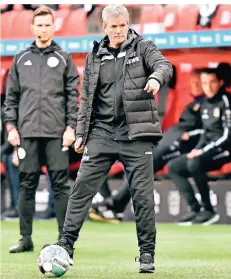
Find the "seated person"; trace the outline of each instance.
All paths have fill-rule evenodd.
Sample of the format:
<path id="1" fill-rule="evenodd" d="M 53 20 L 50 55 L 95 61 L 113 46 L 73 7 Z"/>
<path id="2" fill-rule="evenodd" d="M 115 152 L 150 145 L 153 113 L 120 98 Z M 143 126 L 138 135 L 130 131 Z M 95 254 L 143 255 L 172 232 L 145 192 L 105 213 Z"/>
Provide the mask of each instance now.
<path id="1" fill-rule="evenodd" d="M 231 95 L 226 92 L 223 85 L 223 81 L 219 75 L 217 69 L 207 68 L 201 74 L 201 79 L 203 91 L 206 95 L 200 111 L 202 124 L 204 132 L 201 136 L 197 145 L 189 154 L 184 154 L 168 163 L 168 170 L 169 176 L 177 187 L 186 200 L 191 210 L 191 211 L 183 216 L 179 222 L 181 224 L 186 224 L 199 223 L 208 225 L 217 222 L 219 219 L 219 214 L 216 213 L 211 203 L 210 196 L 210 188 L 208 184 L 208 179 L 207 172 L 213 170 L 219 169 L 224 164 L 231 161 L 231 105 Z M 193 178 L 201 196 L 201 205 L 197 199 L 196 199 L 194 190 L 188 180 L 189 176 Z"/>

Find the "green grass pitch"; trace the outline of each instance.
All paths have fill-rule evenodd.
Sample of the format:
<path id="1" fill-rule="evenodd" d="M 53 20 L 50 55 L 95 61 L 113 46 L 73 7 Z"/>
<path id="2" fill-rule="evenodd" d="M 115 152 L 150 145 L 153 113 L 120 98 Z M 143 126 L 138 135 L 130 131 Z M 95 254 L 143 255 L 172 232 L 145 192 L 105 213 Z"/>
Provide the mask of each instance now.
<path id="1" fill-rule="evenodd" d="M 75 246 L 76 249 L 74 259 L 75 265 L 61 278 L 86 279 L 135 279 L 144 278 L 167 279 L 231 279 L 231 228 L 227 225 L 215 225 L 206 227 L 197 225 L 190 227 L 180 227 L 174 224 L 157 224 L 156 270 L 155 274 L 138 274 L 139 264 L 134 261 L 135 256 L 139 256 L 134 223 L 123 223 L 119 225 L 105 224 L 86 222 L 81 232 L 79 240 Z M 55 242 L 57 237 L 57 227 L 55 221 L 35 221 L 33 237 L 35 248 L 34 252 L 15 254 L 9 254 L 8 250 L 9 246 L 13 245 L 19 239 L 18 226 L 18 221 L 13 221 L 9 222 L 3 221 L 1 224 L 1 279 L 33 279 L 46 278 L 39 272 L 36 261 L 38 254 L 43 244 Z"/>

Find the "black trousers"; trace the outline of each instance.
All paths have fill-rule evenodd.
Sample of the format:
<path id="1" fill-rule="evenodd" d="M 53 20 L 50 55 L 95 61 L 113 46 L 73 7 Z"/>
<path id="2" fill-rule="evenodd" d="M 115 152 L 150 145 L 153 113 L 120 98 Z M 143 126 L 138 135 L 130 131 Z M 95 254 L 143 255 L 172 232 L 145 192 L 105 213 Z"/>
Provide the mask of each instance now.
<path id="1" fill-rule="evenodd" d="M 41 170 L 40 169 L 41 164 L 46 163 L 51 182 L 54 198 L 54 206 L 57 218 L 60 233 L 62 232 L 70 190 L 68 183 L 68 172 L 69 164 L 68 151 L 62 151 L 62 138 L 21 138 L 21 146 L 26 152 L 25 158 L 20 160 L 19 168 L 20 172 L 20 183 L 19 206 L 20 232 L 22 236 L 31 235 L 32 233 L 32 223 L 35 210 L 35 196 Z"/>
<path id="2" fill-rule="evenodd" d="M 188 141 L 185 141 L 181 140 L 182 132 L 177 125 L 171 127 L 164 133 L 163 137 L 159 143 L 154 149 L 153 154 L 153 159 L 154 171 L 155 173 L 163 168 L 167 163 L 169 161 L 180 156 L 182 154 L 190 152 L 196 145 L 199 139 L 199 135 L 191 137 Z"/>
<path id="3" fill-rule="evenodd" d="M 168 164 L 168 172 L 169 176 L 174 183 L 185 198 L 188 204 L 193 211 L 199 211 L 201 206 L 195 196 L 195 193 L 191 184 L 189 183 L 188 178 L 191 177 L 194 179 L 196 185 L 201 196 L 202 205 L 206 210 L 213 211 L 213 208 L 211 204 L 209 192 L 210 190 L 208 183 L 208 179 L 207 172 L 218 169 L 224 164 L 231 161 L 230 151 L 219 148 L 220 149 L 215 149 L 202 154 L 201 156 L 196 157 L 192 159 L 187 159 L 186 154 L 182 155 L 178 158 L 171 160 Z"/>
<path id="4" fill-rule="evenodd" d="M 133 201 L 134 210 L 136 221 L 136 227 L 139 247 L 141 253 L 145 252 L 154 254 L 156 234 L 154 205 L 153 182 L 152 146 L 152 143 L 141 141 L 123 141 L 117 142 L 113 140 L 101 139 L 95 139 L 93 138 L 88 140 L 87 144 L 85 148 L 80 167 L 68 204 L 64 227 L 63 236 L 73 245 L 78 237 L 81 228 L 91 206 L 92 199 L 99 189 L 105 180 L 112 165 L 116 160 L 120 160 L 124 164 L 130 187 L 130 191 Z"/>
<path id="5" fill-rule="evenodd" d="M 184 153 L 190 152 L 192 148 L 194 148 L 198 142 L 199 136 L 195 136 L 191 138 L 187 141 L 181 141 L 180 138 L 182 133 L 177 126 L 173 126 L 165 132 L 163 137 L 159 144 L 153 148 L 153 161 L 154 173 L 155 173 L 162 169 L 169 161 L 174 159 L 178 157 Z M 128 180 L 127 182 L 126 177 L 119 191 L 116 195 L 112 197 L 115 209 L 117 213 L 123 212 L 130 200 L 131 196 L 130 194 Z"/>

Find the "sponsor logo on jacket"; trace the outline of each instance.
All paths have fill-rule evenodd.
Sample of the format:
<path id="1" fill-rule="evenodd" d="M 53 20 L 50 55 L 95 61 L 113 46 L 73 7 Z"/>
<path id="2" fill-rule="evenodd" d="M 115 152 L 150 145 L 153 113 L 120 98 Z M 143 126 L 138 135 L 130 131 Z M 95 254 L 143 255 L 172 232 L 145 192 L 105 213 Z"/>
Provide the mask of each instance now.
<path id="1" fill-rule="evenodd" d="M 133 58 L 128 60 L 127 64 L 131 64 L 139 61 L 139 57 L 135 57 Z"/>

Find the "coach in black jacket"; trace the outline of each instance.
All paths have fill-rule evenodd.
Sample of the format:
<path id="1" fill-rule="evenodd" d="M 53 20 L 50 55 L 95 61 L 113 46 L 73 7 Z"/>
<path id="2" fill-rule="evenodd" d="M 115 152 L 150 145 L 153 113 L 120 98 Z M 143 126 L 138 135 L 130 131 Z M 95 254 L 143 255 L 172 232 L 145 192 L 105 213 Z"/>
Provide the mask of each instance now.
<path id="1" fill-rule="evenodd" d="M 77 117 L 77 94 L 78 76 L 76 68 L 70 55 L 64 51 L 51 39 L 54 31 L 54 20 L 50 8 L 44 8 L 38 8 L 34 13 L 32 28 L 36 38 L 35 42 L 26 49 L 22 51 L 14 57 L 13 64 L 10 70 L 7 87 L 6 106 L 6 116 L 5 118 L 7 130 L 9 134 L 8 139 L 13 146 L 18 146 L 18 154 L 20 161 L 20 188 L 19 205 L 20 231 L 22 238 L 18 244 L 10 248 L 10 253 L 29 251 L 33 250 L 33 243 L 31 238 L 32 230 L 32 222 L 35 209 L 35 196 L 40 174 L 40 168 L 41 156 L 45 156 L 49 174 L 52 184 L 54 196 L 55 209 L 60 233 L 62 230 L 69 193 L 68 178 L 68 147 L 75 141 L 75 128 Z"/>
<path id="2" fill-rule="evenodd" d="M 81 101 L 77 124 L 77 139 L 75 145 L 76 151 L 85 148 L 78 176 L 69 200 L 63 235 L 58 244 L 66 248 L 72 258 L 73 254 L 73 245 L 78 236 L 82 225 L 91 205 L 91 200 L 105 180 L 108 172 L 113 163 L 118 159 L 124 163 L 128 177 L 136 218 L 138 242 L 140 249 L 140 272 L 154 272 L 154 256 L 156 232 L 155 226 L 153 183 L 152 145 L 161 138 L 161 130 L 155 103 L 153 96 L 165 82 L 171 78 L 172 72 L 172 66 L 159 51 L 151 41 L 144 41 L 141 36 L 137 35 L 134 30 L 129 29 L 129 16 L 126 8 L 121 5 L 107 5 L 102 14 L 103 26 L 107 36 L 99 43 L 94 44 L 93 51 L 88 54 L 85 67 Z"/>

